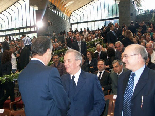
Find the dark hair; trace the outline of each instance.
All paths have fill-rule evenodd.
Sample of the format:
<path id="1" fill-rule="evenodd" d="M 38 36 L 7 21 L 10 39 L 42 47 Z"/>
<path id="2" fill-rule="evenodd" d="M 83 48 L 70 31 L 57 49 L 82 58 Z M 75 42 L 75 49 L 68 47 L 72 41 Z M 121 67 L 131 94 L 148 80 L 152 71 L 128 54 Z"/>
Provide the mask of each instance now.
<path id="1" fill-rule="evenodd" d="M 107 52 L 107 56 L 110 57 L 115 56 L 115 51 L 112 47 L 108 47 Z"/>
<path id="2" fill-rule="evenodd" d="M 40 56 L 42 56 L 45 52 L 46 54 L 47 49 L 51 49 L 52 52 L 52 44 L 50 39 L 46 37 L 41 36 L 37 38 L 32 44 L 31 48 L 32 54 L 33 56 L 37 54 Z"/>
<path id="3" fill-rule="evenodd" d="M 54 56 L 58 56 L 59 59 L 59 55 L 58 54 L 54 54 L 53 56 L 52 54 L 52 59 Z"/>
<path id="4" fill-rule="evenodd" d="M 2 64 L 4 64 L 8 62 L 11 62 L 11 52 L 9 50 L 5 50 L 2 55 Z"/>
<path id="5" fill-rule="evenodd" d="M 87 51 L 87 54 L 89 52 L 92 58 L 94 58 L 94 53 L 92 51 Z"/>
<path id="6" fill-rule="evenodd" d="M 105 65 L 105 61 L 101 59 L 99 59 L 98 62 L 100 61 L 104 62 Z"/>

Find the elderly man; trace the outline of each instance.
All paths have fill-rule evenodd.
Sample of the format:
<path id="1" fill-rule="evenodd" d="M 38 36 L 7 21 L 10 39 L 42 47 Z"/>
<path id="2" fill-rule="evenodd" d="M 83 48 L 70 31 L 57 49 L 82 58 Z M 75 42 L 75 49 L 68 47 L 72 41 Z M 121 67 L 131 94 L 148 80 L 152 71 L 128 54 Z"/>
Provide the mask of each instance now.
<path id="1" fill-rule="evenodd" d="M 123 54 L 123 62 L 124 62 L 127 69 L 129 69 L 130 70 L 124 73 L 123 73 L 119 76 L 118 85 L 117 97 L 115 105 L 115 111 L 114 115 L 117 116 L 154 116 L 155 102 L 155 77 L 154 79 L 155 71 L 153 70 L 152 70 L 145 66 L 145 61 L 147 60 L 148 54 L 145 48 L 145 47 L 142 46 L 137 44 L 131 44 L 125 48 L 125 50 Z"/>
<path id="2" fill-rule="evenodd" d="M 107 53 L 104 51 L 102 51 L 102 46 L 99 44 L 96 45 L 96 50 L 94 54 L 94 57 L 98 60 L 102 59 L 102 60 L 106 61 L 107 59 Z"/>
<path id="3" fill-rule="evenodd" d="M 64 63 L 66 70 L 69 73 L 61 77 L 63 85 L 70 99 L 71 103 L 70 108 L 68 112 L 68 116 L 100 116 L 103 110 L 105 105 L 104 96 L 100 83 L 98 80 L 96 75 L 89 73 L 85 72 L 82 70 L 81 69 L 82 58 L 81 53 L 75 50 L 71 49 L 67 50 L 65 55 L 64 58 Z"/>
<path id="4" fill-rule="evenodd" d="M 155 51 L 153 49 L 153 44 L 151 43 L 147 43 L 146 45 L 146 49 L 149 55 L 150 53 L 151 57 L 151 62 L 154 63 L 155 63 Z"/>
<path id="5" fill-rule="evenodd" d="M 121 60 L 121 55 L 124 51 L 124 47 L 122 43 L 119 41 L 118 40 L 115 44 L 116 52 L 115 50 L 115 55 L 116 59 L 117 59 Z"/>
<path id="6" fill-rule="evenodd" d="M 60 80 L 60 76 L 57 69 L 49 66 L 47 66 L 51 58 L 52 46 L 50 39 L 49 39 L 45 37 L 38 37 L 32 44 L 32 55 L 33 57 L 29 63 L 25 68 L 20 74 L 18 79 L 19 89 L 20 92 L 25 106 L 25 110 L 26 116 L 65 116 L 67 115 L 67 111 L 69 107 L 69 100 Z"/>

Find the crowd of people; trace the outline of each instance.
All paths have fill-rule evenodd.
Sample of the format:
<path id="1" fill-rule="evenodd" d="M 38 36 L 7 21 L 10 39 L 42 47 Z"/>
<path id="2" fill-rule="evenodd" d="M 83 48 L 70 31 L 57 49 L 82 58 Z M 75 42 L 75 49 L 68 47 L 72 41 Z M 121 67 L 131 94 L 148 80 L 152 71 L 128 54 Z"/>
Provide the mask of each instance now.
<path id="1" fill-rule="evenodd" d="M 121 28 L 117 23 L 109 23 L 108 27 L 104 26 L 100 29 L 91 31 L 88 28 L 83 30 L 78 31 L 77 29 L 74 31 L 70 30 L 67 34 L 61 32 L 58 36 L 54 33 L 49 43 L 44 37 L 31 39 L 23 34 L 20 40 L 9 40 L 9 36 L 6 36 L 5 41 L 0 44 L 1 51 L 0 56 L 1 63 L 0 64 L 0 76 L 11 74 L 23 70 L 19 77 L 19 87 L 25 106 L 26 114 L 31 116 L 32 114 L 36 115 L 36 111 L 40 108 L 45 110 L 39 114 L 48 113 L 54 116 L 54 113 L 66 114 L 66 110 L 70 116 L 85 116 L 89 114 L 93 116 L 100 116 L 103 112 L 105 103 L 104 99 L 104 95 L 110 95 L 108 94 L 118 95 L 118 100 L 116 100 L 117 107 L 115 111 L 115 116 L 120 116 L 124 113 L 128 113 L 123 108 L 128 109 L 127 102 L 122 98 L 122 94 L 125 96 L 123 92 L 127 91 L 126 89 L 122 90 L 122 85 L 125 89 L 129 85 L 128 79 L 126 79 L 126 85 L 123 85 L 123 79 L 122 75 L 136 71 L 142 67 L 146 70 L 145 64 L 149 68 L 155 70 L 155 29 L 152 23 L 146 23 L 131 22 L 130 26 L 123 25 Z M 0 107 L 3 108 L 3 104 L 9 95 L 12 102 L 14 99 L 13 82 L 8 82 L 0 85 Z M 102 41 L 98 43 L 95 42 L 91 47 L 96 47 L 95 51 L 88 51 L 87 42 L 94 41 L 100 38 Z M 45 104 L 42 106 L 38 106 L 43 102 L 47 102 L 48 100 L 52 103 L 47 105 L 53 108 L 56 112 L 48 111 L 49 109 L 43 108 Z M 63 49 L 64 48 L 68 49 L 65 54 L 53 54 L 54 51 Z M 29 96 L 25 95 L 28 94 L 35 98 L 32 100 L 36 103 L 32 104 L 28 100 Z M 42 64 L 47 65 L 49 61 L 53 61 L 53 64 L 46 69 Z M 126 59 L 132 56 L 136 59 L 129 61 Z M 64 63 L 58 59 L 64 55 Z M 51 77 L 62 77 L 60 82 L 60 78 L 56 78 L 48 79 Z M 81 87 L 83 92 L 77 94 Z M 71 101 L 70 109 L 67 111 L 69 103 Z M 73 88 L 71 91 L 69 85 L 70 82 Z M 43 75 L 47 78 L 45 80 L 41 79 Z M 52 41 L 53 49 L 49 46 Z M 51 86 L 47 80 L 54 84 Z M 131 49 L 133 54 L 129 54 Z M 148 56 L 143 56 L 143 54 L 148 54 Z M 41 86 L 38 89 L 37 84 Z M 151 116 L 152 110 L 150 110 L 150 116 Z M 34 109 L 36 104 L 39 105 Z M 37 70 L 33 73 L 33 69 Z M 37 76 L 40 80 L 36 80 Z M 29 82 L 32 78 L 33 82 Z M 106 44 L 106 47 L 101 45 Z M 154 74 L 151 69 L 151 74 Z M 76 82 L 71 82 L 72 79 Z M 143 91 L 141 96 L 144 96 Z M 74 94 L 78 95 L 75 98 Z M 31 107 L 34 111 L 30 110 Z M 52 52 L 52 58 L 50 57 Z M 43 85 L 49 85 L 46 87 Z M 37 103 L 38 99 L 40 102 Z M 130 110 L 135 111 L 131 108 Z M 141 80 L 140 77 L 137 78 Z M 44 93 L 39 93 L 41 91 Z M 54 99 L 56 103 L 52 100 Z M 51 104 L 54 104 L 52 107 Z M 41 40 L 45 39 L 45 41 Z M 137 82 L 139 86 L 138 80 Z"/>

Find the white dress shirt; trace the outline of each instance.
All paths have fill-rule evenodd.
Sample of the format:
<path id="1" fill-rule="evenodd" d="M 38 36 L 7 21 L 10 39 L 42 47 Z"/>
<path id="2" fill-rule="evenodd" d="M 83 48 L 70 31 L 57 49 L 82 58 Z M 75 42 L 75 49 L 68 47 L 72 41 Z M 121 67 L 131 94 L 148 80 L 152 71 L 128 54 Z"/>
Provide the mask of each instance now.
<path id="1" fill-rule="evenodd" d="M 45 65 L 40 59 L 35 58 L 31 58 L 31 60 L 37 60 L 44 64 Z"/>
<path id="2" fill-rule="evenodd" d="M 97 76 L 98 78 L 100 74 L 100 72 L 102 72 L 101 75 L 100 79 L 101 79 L 103 74 L 105 70 L 101 71 L 98 71 Z"/>
<path id="3" fill-rule="evenodd" d="M 78 80 L 81 73 L 81 69 L 73 76 L 75 76 L 74 80 L 77 87 Z M 71 80 L 72 78 L 73 74 L 72 76 L 71 74 Z"/>

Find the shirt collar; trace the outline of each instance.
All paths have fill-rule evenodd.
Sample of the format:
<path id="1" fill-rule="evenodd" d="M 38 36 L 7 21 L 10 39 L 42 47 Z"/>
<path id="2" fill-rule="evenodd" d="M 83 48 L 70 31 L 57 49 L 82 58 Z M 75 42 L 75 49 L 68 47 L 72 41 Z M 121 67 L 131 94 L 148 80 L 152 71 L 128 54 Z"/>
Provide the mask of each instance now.
<path id="1" fill-rule="evenodd" d="M 31 58 L 31 60 L 37 60 L 44 64 L 45 65 L 40 59 L 36 58 Z"/>
<path id="2" fill-rule="evenodd" d="M 80 70 L 75 74 L 73 75 L 75 76 L 74 80 L 76 84 L 77 85 L 79 77 L 81 73 L 81 67 Z M 71 74 L 71 80 L 72 78 L 73 74 L 72 76 Z"/>
<path id="3" fill-rule="evenodd" d="M 138 82 L 142 73 L 143 73 L 145 67 L 145 65 L 136 71 L 134 72 L 135 73 L 135 77 L 134 77 L 134 87 L 133 87 L 133 92 Z M 133 73 L 133 72 L 132 73 Z"/>
<path id="4" fill-rule="evenodd" d="M 104 73 L 105 70 L 99 71 L 98 69 L 98 73 L 103 72 L 100 74 Z"/>
<path id="5" fill-rule="evenodd" d="M 74 73 L 75 79 L 78 75 L 78 78 L 81 72 L 81 67 L 80 69 L 75 75 Z M 72 76 L 71 74 L 71 80 L 72 78 L 73 74 Z"/>
<path id="6" fill-rule="evenodd" d="M 139 77 L 139 79 L 145 67 L 145 65 L 136 71 L 135 72 L 136 77 Z"/>
<path id="7" fill-rule="evenodd" d="M 120 73 L 120 74 L 117 73 L 117 75 L 123 74 L 122 73 L 123 71 L 123 67 L 122 70 Z"/>

